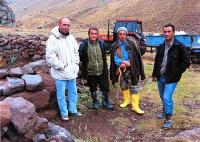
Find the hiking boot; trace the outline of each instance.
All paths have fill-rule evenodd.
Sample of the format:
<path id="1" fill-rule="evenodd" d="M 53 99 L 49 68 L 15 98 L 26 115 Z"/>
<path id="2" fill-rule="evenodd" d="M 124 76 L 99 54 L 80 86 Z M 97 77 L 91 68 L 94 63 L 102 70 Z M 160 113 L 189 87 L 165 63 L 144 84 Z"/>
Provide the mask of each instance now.
<path id="1" fill-rule="evenodd" d="M 60 120 L 67 122 L 69 121 L 69 117 L 68 116 L 64 116 L 60 118 L 62 119 Z"/>
<path id="2" fill-rule="evenodd" d="M 112 110 L 114 109 L 113 105 L 112 105 L 108 102 L 104 103 L 106 102 L 102 103 L 102 107 L 103 109 Z"/>
<path id="3" fill-rule="evenodd" d="M 112 110 L 114 109 L 113 105 L 110 104 L 108 100 L 108 92 L 103 92 L 102 99 L 102 107 L 103 109 Z"/>
<path id="4" fill-rule="evenodd" d="M 166 120 L 165 120 L 163 125 L 162 128 L 162 129 L 166 130 L 172 127 L 173 121 L 170 119 Z"/>
<path id="5" fill-rule="evenodd" d="M 93 102 L 92 108 L 96 110 L 100 109 L 99 108 L 99 104 L 97 99 L 97 95 L 96 91 L 92 92 L 91 94 Z"/>
<path id="6" fill-rule="evenodd" d="M 165 118 L 165 113 L 157 113 L 156 116 L 157 119 L 161 119 Z"/>
<path id="7" fill-rule="evenodd" d="M 92 108 L 96 110 L 100 109 L 99 108 L 99 104 L 98 101 L 94 101 L 96 102 L 93 102 Z"/>
<path id="8" fill-rule="evenodd" d="M 72 116 L 81 117 L 83 115 L 79 112 L 75 113 L 68 113 Z"/>

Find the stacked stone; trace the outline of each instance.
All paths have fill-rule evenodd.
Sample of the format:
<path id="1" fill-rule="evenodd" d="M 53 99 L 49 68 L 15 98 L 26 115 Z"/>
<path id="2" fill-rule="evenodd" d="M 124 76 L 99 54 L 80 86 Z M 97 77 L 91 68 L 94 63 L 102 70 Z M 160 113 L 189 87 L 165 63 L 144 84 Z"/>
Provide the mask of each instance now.
<path id="1" fill-rule="evenodd" d="M 44 59 L 36 62 L 32 62 L 21 67 L 12 68 L 8 70 L 6 69 L 0 69 L 0 116 L 0 126 L 1 132 L 0 134 L 2 142 L 16 141 L 25 142 L 32 141 L 36 142 L 43 141 L 51 141 L 53 140 L 63 142 L 73 142 L 74 140 L 73 136 L 65 129 L 52 123 L 48 122 L 49 121 L 57 115 L 57 110 L 52 116 L 52 118 L 47 117 L 43 115 L 43 117 L 39 117 L 36 111 L 39 112 L 50 107 L 50 99 L 55 101 L 55 98 L 52 98 L 55 93 L 55 87 L 54 80 L 50 76 L 49 71 L 49 67 Z M 54 108 L 56 107 L 54 103 Z"/>
<path id="2" fill-rule="evenodd" d="M 22 67 L 18 67 L 9 69 L 10 70 L 4 69 L 0 69 L 0 100 L 2 100 L 9 96 L 14 97 L 22 97 L 26 99 L 35 105 L 36 109 L 36 110 L 40 110 L 48 106 L 50 99 L 50 91 L 45 88 L 44 84 L 46 84 L 46 82 L 44 83 L 42 75 L 36 73 L 39 72 L 48 73 L 49 69 L 49 68 L 45 60 L 39 60 L 41 61 L 34 62 L 27 64 Z M 54 89 L 54 84 L 50 87 Z M 51 82 L 54 82 L 52 78 Z"/>
<path id="3" fill-rule="evenodd" d="M 47 37 L 39 35 L 40 36 L 34 35 L 25 36 L 13 35 L 0 35 L 0 52 L 2 52 L 2 56 L 3 60 L 7 63 L 12 63 L 17 60 L 19 59 L 23 59 L 33 61 L 42 60 L 40 59 L 45 59 L 45 42 L 46 44 Z"/>
<path id="4" fill-rule="evenodd" d="M 7 26 L 15 26 L 15 16 L 13 10 L 7 6 L 7 4 L 5 0 L 0 0 L 0 25 Z"/>

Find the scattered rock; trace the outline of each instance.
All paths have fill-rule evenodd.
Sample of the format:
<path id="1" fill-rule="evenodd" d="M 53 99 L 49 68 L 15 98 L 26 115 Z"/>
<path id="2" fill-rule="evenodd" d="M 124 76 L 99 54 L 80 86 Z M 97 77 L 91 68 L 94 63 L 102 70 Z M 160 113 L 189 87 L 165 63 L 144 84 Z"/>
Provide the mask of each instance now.
<path id="1" fill-rule="evenodd" d="M 49 122 L 49 130 L 47 134 L 49 139 L 56 137 L 55 135 L 59 136 L 58 137 L 58 138 L 60 137 L 63 142 L 74 142 L 74 138 L 66 129 L 54 124 Z"/>

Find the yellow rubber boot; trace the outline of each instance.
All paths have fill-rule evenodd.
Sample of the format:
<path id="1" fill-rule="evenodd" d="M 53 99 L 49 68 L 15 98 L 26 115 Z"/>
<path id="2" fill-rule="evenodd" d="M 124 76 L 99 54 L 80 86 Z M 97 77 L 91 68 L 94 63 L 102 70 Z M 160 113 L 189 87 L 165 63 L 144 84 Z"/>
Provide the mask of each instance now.
<path id="1" fill-rule="evenodd" d="M 144 114 L 144 111 L 139 108 L 139 94 L 131 94 L 131 100 L 132 106 L 132 110 L 139 114 Z"/>
<path id="2" fill-rule="evenodd" d="M 128 89 L 126 91 L 125 89 L 122 93 L 124 97 L 124 102 L 121 104 L 120 105 L 121 108 L 128 107 L 126 106 L 130 104 L 130 93 Z"/>

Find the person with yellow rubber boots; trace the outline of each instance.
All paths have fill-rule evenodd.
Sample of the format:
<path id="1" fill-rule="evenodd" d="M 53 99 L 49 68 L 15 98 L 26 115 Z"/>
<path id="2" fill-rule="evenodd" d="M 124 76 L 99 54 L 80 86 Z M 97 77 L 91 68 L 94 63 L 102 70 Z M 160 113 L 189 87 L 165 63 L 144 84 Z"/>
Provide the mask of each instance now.
<path id="1" fill-rule="evenodd" d="M 132 104 L 132 110 L 137 113 L 140 114 L 144 114 L 144 111 L 139 108 L 139 95 L 138 84 L 140 79 L 143 80 L 145 79 L 144 68 L 143 63 L 141 57 L 140 50 L 134 42 L 134 41 L 127 38 L 128 31 L 125 27 L 121 27 L 117 29 L 118 36 L 118 40 L 114 43 L 113 44 L 111 50 L 111 56 L 110 77 L 113 84 L 117 82 L 119 78 L 120 86 L 123 92 L 122 93 L 124 98 L 124 102 L 119 106 L 123 108 L 126 107 L 130 104 Z"/>

